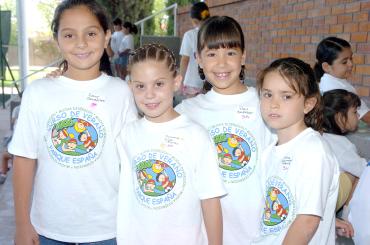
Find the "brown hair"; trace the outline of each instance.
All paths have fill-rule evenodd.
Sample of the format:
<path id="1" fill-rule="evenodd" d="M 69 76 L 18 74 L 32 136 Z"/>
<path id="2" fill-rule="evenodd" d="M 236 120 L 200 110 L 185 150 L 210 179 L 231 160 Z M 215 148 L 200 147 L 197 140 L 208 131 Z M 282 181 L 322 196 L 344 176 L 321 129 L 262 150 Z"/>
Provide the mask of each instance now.
<path id="1" fill-rule="evenodd" d="M 153 43 L 151 44 L 147 44 L 137 49 L 130 53 L 130 55 L 128 67 L 129 75 L 130 73 L 131 67 L 137 63 L 142 62 L 148 60 L 152 60 L 160 62 L 165 62 L 170 71 L 173 73 L 173 77 L 177 76 L 176 64 L 176 60 L 174 54 L 166 47 L 160 44 Z"/>
<path id="2" fill-rule="evenodd" d="M 207 19 L 201 26 L 198 33 L 197 40 L 197 52 L 200 53 L 206 46 L 208 49 L 229 48 L 240 48 L 244 53 L 245 46 L 244 39 L 244 35 L 240 25 L 236 20 L 230 17 L 226 16 L 214 16 Z"/>
<path id="3" fill-rule="evenodd" d="M 284 79 L 290 88 L 291 88 L 297 93 L 304 96 L 305 99 L 316 98 L 317 102 L 313 109 L 305 115 L 304 120 L 306 126 L 311 127 L 318 131 L 322 131 L 322 124 L 323 118 L 321 101 L 321 97 L 318 85 L 315 78 L 314 72 L 310 65 L 297 58 L 290 57 L 278 59 L 273 62 L 259 74 L 257 82 L 257 89 L 260 96 L 263 85 L 265 76 L 271 72 L 278 72 Z"/>

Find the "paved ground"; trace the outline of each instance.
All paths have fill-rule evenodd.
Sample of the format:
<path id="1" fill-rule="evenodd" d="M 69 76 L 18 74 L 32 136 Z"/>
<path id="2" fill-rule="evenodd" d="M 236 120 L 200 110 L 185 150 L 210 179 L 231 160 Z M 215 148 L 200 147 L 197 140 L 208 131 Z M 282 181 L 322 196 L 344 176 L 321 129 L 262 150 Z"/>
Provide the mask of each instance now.
<path id="1" fill-rule="evenodd" d="M 6 181 L 3 185 L 0 185 L 0 245 L 13 245 L 13 239 L 15 227 L 14 217 L 12 187 L 12 171 L 8 172 L 8 177 Z M 0 140 L 1 142 L 4 136 L 10 132 L 10 114 L 9 109 L 3 109 L 1 106 L 0 113 Z"/>

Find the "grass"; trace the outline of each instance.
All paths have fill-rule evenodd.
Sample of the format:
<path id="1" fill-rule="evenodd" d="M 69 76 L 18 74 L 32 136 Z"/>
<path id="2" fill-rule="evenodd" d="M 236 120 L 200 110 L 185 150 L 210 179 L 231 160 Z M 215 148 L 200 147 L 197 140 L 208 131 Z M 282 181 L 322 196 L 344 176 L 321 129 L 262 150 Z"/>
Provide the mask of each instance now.
<path id="1" fill-rule="evenodd" d="M 46 74 L 56 69 L 55 67 L 48 67 L 48 68 L 33 75 L 28 78 L 28 82 L 30 82 L 30 81 L 44 77 L 45 77 Z M 4 86 L 7 87 L 13 87 L 13 83 L 11 75 L 9 70 L 7 68 L 5 74 Z M 19 68 L 18 66 L 14 66 L 10 68 L 14 77 L 15 81 L 19 80 L 20 76 L 19 72 Z M 31 66 L 28 71 L 28 74 L 30 74 L 39 70 L 43 68 L 41 67 L 35 67 Z"/>

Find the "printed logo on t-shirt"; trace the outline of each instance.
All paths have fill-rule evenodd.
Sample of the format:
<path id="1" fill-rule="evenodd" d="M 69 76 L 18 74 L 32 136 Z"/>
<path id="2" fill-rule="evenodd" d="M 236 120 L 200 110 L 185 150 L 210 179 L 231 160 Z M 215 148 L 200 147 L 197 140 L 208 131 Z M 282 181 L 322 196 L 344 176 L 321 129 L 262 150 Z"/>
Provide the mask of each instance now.
<path id="1" fill-rule="evenodd" d="M 154 151 L 147 151 L 138 155 L 134 159 L 134 163 L 136 176 L 135 189 L 136 196 L 139 202 L 145 207 L 153 209 L 158 209 L 167 207 L 173 204 L 182 194 L 186 181 L 186 176 L 183 168 L 176 158 L 165 152 L 153 150 Z"/>
<path id="2" fill-rule="evenodd" d="M 247 130 L 234 124 L 228 123 L 220 124 L 214 126 L 209 129 L 210 134 L 213 139 L 217 149 L 219 166 L 221 171 L 221 175 L 224 181 L 228 183 L 234 183 L 242 181 L 248 178 L 253 172 L 255 168 L 257 160 L 257 147 L 255 137 Z"/>
<path id="3" fill-rule="evenodd" d="M 104 125 L 100 119 L 93 113 L 83 108 L 73 107 L 75 108 L 67 108 L 59 111 L 50 116 L 47 125 L 49 134 L 46 138 L 49 153 L 52 159 L 59 164 L 65 167 L 74 168 L 79 168 L 84 167 L 92 163 L 98 159 L 101 153 L 105 141 L 106 133 Z"/>
<path id="4" fill-rule="evenodd" d="M 262 234 L 266 235 L 280 233 L 284 229 L 291 224 L 295 217 L 295 202 L 292 194 L 289 188 L 282 179 L 278 177 L 273 176 L 267 179 L 266 186 L 265 207 L 263 212 L 261 226 Z"/>

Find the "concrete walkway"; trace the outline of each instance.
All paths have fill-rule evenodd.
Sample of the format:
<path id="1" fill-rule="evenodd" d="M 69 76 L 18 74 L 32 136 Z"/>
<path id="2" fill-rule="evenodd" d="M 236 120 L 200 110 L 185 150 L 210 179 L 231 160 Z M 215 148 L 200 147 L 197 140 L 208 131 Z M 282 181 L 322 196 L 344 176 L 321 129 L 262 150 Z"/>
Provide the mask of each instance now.
<path id="1" fill-rule="evenodd" d="M 8 171 L 8 176 L 4 184 L 0 186 L 0 245 L 13 245 L 13 240 L 15 228 L 14 213 L 13 197 L 12 190 L 12 170 Z M 9 109 L 5 109 L 1 108 L 0 111 L 0 140 L 1 142 L 4 136 L 10 133 L 10 113 Z"/>

